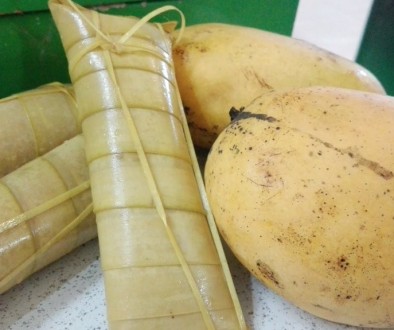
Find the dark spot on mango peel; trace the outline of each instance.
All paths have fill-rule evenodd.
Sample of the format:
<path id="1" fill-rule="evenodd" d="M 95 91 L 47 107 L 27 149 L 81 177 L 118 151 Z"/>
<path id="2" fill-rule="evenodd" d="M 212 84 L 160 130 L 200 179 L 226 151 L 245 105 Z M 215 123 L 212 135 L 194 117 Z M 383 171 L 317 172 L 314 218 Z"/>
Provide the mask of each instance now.
<path id="1" fill-rule="evenodd" d="M 337 261 L 337 264 L 339 268 L 343 270 L 347 270 L 348 266 L 349 266 L 349 262 L 348 262 L 346 257 L 345 256 L 341 256 Z"/>
<path id="2" fill-rule="evenodd" d="M 233 123 L 240 120 L 244 119 L 253 118 L 257 118 L 255 119 L 271 122 L 275 122 L 279 121 L 276 118 L 269 116 L 265 114 L 258 114 L 246 111 L 245 112 L 243 107 L 242 106 L 239 110 L 234 107 L 232 107 L 229 112 L 230 118 Z"/>
<path id="3" fill-rule="evenodd" d="M 279 288 L 283 289 L 283 287 L 279 281 L 277 276 L 273 270 L 265 263 L 260 260 L 256 260 L 256 265 L 262 277 L 269 282 L 270 282 Z"/>
<path id="4" fill-rule="evenodd" d="M 235 119 L 244 109 L 244 107 L 239 108 L 241 109 L 236 109 L 235 107 L 231 107 L 230 111 L 229 109 L 229 114 L 231 121 L 235 120 Z"/>
<path id="5" fill-rule="evenodd" d="M 313 304 L 312 306 L 316 307 L 317 308 L 329 311 L 333 311 L 331 309 L 323 306 L 319 304 Z"/>
<path id="6" fill-rule="evenodd" d="M 367 168 L 384 179 L 387 180 L 394 178 L 394 173 L 390 170 L 384 167 L 378 163 L 374 161 L 365 158 L 355 150 L 351 150 L 349 147 L 344 149 L 336 147 L 330 143 L 322 140 L 312 135 L 308 135 L 315 141 L 320 143 L 327 148 L 332 149 L 339 153 L 343 155 L 346 155 L 355 160 L 355 166 L 363 166 Z M 322 155 L 322 151 L 318 151 L 318 155 Z"/>

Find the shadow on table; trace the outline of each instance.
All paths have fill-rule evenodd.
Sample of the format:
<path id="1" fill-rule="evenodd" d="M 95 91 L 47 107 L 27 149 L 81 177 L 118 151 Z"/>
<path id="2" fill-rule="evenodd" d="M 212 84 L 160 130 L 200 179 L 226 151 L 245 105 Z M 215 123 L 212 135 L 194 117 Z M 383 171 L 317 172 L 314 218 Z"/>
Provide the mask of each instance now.
<path id="1" fill-rule="evenodd" d="M 252 324 L 253 317 L 253 313 L 252 284 L 251 275 L 249 271 L 238 261 L 225 242 L 223 240 L 222 244 L 227 258 L 227 260 L 238 296 L 244 315 L 244 317 L 248 327 Z"/>

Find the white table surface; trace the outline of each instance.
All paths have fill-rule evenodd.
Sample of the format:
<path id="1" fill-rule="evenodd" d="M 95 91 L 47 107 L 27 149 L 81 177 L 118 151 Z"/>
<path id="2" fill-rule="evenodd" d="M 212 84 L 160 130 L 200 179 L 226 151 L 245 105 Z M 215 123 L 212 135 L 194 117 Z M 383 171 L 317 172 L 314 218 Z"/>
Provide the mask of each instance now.
<path id="1" fill-rule="evenodd" d="M 100 266 L 98 244 L 97 240 L 93 240 L 39 272 L 35 274 L 18 286 L 0 296 L 0 330 L 11 329 L 15 330 L 32 329 L 90 330 L 107 329 L 103 281 Z M 256 280 L 228 253 L 228 260 L 247 323 L 250 329 L 267 330 L 288 330 L 293 329 L 314 330 L 355 330 L 359 328 L 332 323 L 315 317 L 291 305 L 275 294 L 266 289 L 263 285 Z"/>

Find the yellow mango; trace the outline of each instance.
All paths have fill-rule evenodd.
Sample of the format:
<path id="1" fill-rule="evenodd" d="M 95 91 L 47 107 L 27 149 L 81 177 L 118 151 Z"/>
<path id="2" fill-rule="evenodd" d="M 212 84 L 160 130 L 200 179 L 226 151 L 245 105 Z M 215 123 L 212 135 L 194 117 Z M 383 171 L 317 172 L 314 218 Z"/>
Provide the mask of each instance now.
<path id="1" fill-rule="evenodd" d="M 374 75 L 365 68 L 351 61 L 301 40 L 257 29 L 237 25 L 206 23 L 186 27 L 179 42 L 173 50 L 173 57 L 178 84 L 194 143 L 200 147 L 209 148 L 218 135 L 230 122 L 229 111 L 232 107 L 239 109 L 246 106 L 263 93 L 284 88 L 306 87 L 315 85 L 340 87 L 384 94 L 384 89 Z"/>
<path id="2" fill-rule="evenodd" d="M 205 168 L 205 177 L 208 197 L 220 232 L 238 259 L 265 285 L 297 306 L 319 317 L 344 324 L 369 327 L 394 327 L 394 144 L 394 97 L 330 87 L 310 87 L 266 94 L 256 100 L 235 118 L 231 124 L 221 133 L 211 149 Z"/>

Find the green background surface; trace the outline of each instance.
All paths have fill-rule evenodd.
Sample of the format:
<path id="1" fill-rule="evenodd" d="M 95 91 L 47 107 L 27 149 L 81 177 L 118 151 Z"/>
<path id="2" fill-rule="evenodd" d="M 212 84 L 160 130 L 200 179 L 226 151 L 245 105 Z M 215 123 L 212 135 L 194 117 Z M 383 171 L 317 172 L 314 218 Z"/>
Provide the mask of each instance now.
<path id="1" fill-rule="evenodd" d="M 47 0 L 0 0 L 0 98 L 53 81 L 69 82 L 66 59 L 60 41 L 58 34 L 47 8 Z M 87 7 L 93 7 L 98 10 L 117 15 L 132 15 L 141 17 L 154 9 L 167 4 L 175 5 L 184 12 L 188 25 L 207 22 L 222 22 L 254 27 L 287 35 L 291 35 L 298 4 L 298 0 L 250 0 L 246 1 L 234 0 L 180 0 L 174 1 L 152 0 L 148 1 L 134 0 L 123 1 L 117 0 L 77 0 L 76 2 Z M 382 83 L 389 95 L 394 95 L 394 0 L 375 0 L 373 5 L 361 47 L 356 61 L 371 71 Z M 159 17 L 161 21 L 177 19 L 175 15 L 165 14 Z"/>
<path id="2" fill-rule="evenodd" d="M 55 81 L 69 82 L 66 59 L 60 41 L 58 34 L 47 8 L 47 0 L 1 0 L 0 8 L 0 97 L 4 97 L 17 92 L 34 88 L 42 84 Z M 217 22 L 237 24 L 259 28 L 290 36 L 295 18 L 298 2 L 293 0 L 250 0 L 246 1 L 232 0 L 221 1 L 217 0 L 149 1 L 135 1 L 119 2 L 119 0 L 80 0 L 76 3 L 86 6 L 94 6 L 98 10 L 117 15 L 131 15 L 140 17 L 152 10 L 161 6 L 169 4 L 177 6 L 184 14 L 188 25 L 206 22 Z M 165 14 L 160 16 L 162 21 L 176 19 L 177 15 Z"/>
<path id="3" fill-rule="evenodd" d="M 375 0 L 373 4 L 367 26 L 365 31 L 363 40 L 356 61 L 367 68 L 375 74 L 384 86 L 388 94 L 394 96 L 394 0 Z"/>

